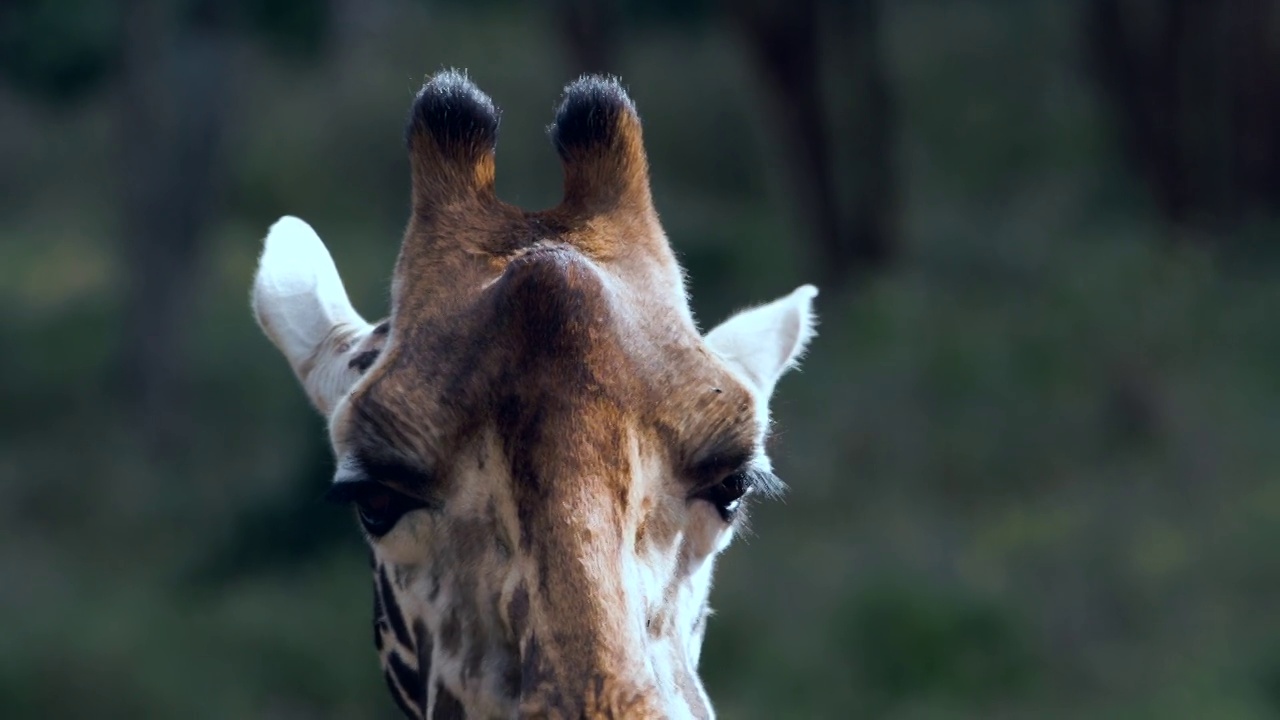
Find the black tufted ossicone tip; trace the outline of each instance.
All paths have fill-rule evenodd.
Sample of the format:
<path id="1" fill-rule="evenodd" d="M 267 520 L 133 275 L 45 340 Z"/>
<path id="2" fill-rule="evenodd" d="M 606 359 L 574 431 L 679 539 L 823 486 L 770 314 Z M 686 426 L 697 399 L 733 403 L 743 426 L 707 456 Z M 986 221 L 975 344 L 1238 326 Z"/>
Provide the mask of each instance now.
<path id="1" fill-rule="evenodd" d="M 461 71 L 450 69 L 439 72 L 431 77 L 418 92 L 413 103 L 406 129 L 406 143 L 412 149 L 416 137 L 424 136 L 433 139 L 442 154 L 469 158 L 494 150 L 501 114 L 490 97 L 482 91 Z"/>
<path id="2" fill-rule="evenodd" d="M 616 78 L 587 74 L 566 86 L 554 123 L 549 129 L 550 136 L 560 156 L 565 159 L 579 151 L 593 148 L 613 146 L 625 131 L 621 119 L 628 115 L 638 123 L 638 116 L 633 102 Z"/>

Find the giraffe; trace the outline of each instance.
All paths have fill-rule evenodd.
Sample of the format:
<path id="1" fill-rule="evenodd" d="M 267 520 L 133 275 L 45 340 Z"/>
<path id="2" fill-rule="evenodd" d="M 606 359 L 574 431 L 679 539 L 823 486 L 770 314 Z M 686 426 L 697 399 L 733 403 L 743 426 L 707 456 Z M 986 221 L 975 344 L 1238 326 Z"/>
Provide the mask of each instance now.
<path id="1" fill-rule="evenodd" d="M 407 716 L 415 718 L 714 718 L 713 708 L 697 673 L 714 562 L 743 522 L 748 498 L 775 495 L 782 489 L 765 452 L 770 400 L 779 377 L 796 364 L 813 333 L 813 285 L 803 285 L 780 299 L 739 312 L 703 335 L 688 308 L 685 279 L 654 210 L 639 115 L 617 78 L 584 76 L 566 86 L 549 135 L 563 163 L 564 199 L 551 210 L 527 211 L 502 202 L 493 191 L 499 110 L 464 73 L 447 69 L 429 78 L 413 100 L 406 131 L 411 178 L 411 212 L 393 272 L 389 318 L 370 324 L 353 308 L 326 246 L 307 222 L 285 215 L 266 234 L 251 302 L 261 329 L 287 360 L 315 408 L 327 419 L 336 471 L 328 495 L 351 506 L 372 552 L 375 644 L 389 691 Z"/>

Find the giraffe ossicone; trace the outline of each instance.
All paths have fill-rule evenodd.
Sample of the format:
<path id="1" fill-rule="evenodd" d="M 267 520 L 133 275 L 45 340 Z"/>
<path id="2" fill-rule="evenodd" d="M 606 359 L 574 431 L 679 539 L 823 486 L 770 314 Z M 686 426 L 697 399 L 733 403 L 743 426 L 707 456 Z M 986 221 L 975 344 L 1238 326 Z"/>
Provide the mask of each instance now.
<path id="1" fill-rule="evenodd" d="M 531 212 L 500 201 L 493 190 L 499 110 L 464 74 L 449 70 L 430 77 L 414 100 L 406 127 L 413 207 L 392 278 L 390 315 L 371 325 L 352 307 L 330 255 L 313 229 L 299 218 L 282 217 L 267 235 L 252 295 L 255 318 L 292 367 L 312 403 L 327 418 L 336 468 L 330 496 L 352 504 L 373 556 L 374 639 L 389 690 L 406 715 L 417 718 L 712 718 L 715 713 L 697 673 L 715 556 L 728 545 L 752 498 L 781 490 L 763 446 L 769 427 L 768 402 L 780 377 L 795 365 L 813 334 L 814 286 L 806 285 L 775 301 L 738 313 L 703 336 L 693 322 L 680 269 L 653 208 L 639 115 L 617 79 L 586 76 L 569 85 L 549 133 L 564 167 L 564 200 L 554 208 Z"/>

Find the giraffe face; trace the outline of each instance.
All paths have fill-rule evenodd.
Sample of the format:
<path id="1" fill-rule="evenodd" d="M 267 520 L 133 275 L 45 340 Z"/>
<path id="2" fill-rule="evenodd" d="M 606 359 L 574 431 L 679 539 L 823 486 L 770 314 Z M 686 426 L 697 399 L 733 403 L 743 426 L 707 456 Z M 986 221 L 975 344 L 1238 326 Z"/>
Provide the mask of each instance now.
<path id="1" fill-rule="evenodd" d="M 728 545 L 749 501 L 781 490 L 763 450 L 770 395 L 779 376 L 796 361 L 811 333 L 812 286 L 734 317 L 703 336 L 689 314 L 681 274 L 652 208 L 638 117 L 617 83 L 585 78 L 569 87 L 551 133 L 565 165 L 565 201 L 551 211 L 527 212 L 502 203 L 491 193 L 497 114 L 488 98 L 461 76 L 446 72 L 429 81 L 414 103 L 408 134 L 414 186 L 413 210 L 393 279 L 391 318 L 375 328 L 352 310 L 322 243 L 301 220 L 283 219 L 268 237 L 255 289 L 255 311 L 263 329 L 289 359 L 316 407 L 328 416 L 336 466 L 331 495 L 352 505 L 374 557 L 375 641 L 392 694 L 410 717 L 713 717 L 697 671 L 715 555 Z"/>

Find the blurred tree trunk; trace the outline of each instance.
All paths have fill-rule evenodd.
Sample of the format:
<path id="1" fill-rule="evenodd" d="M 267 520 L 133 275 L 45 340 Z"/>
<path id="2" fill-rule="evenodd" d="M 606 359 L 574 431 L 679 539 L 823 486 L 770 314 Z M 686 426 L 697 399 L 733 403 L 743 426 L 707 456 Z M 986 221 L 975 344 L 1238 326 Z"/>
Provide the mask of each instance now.
<path id="1" fill-rule="evenodd" d="M 767 104 L 765 113 L 770 118 L 793 189 L 795 202 L 814 237 L 820 281 L 837 286 L 887 265 L 895 254 L 892 221 L 896 213 L 892 164 L 894 129 L 892 100 L 879 46 L 879 9 L 875 0 L 851 0 L 830 18 L 821 17 L 818 0 L 725 0 L 724 6 L 742 37 Z M 853 175 L 852 198 L 841 198 L 833 138 L 822 93 L 821 21 L 840 23 L 840 37 L 848 39 L 836 69 L 848 82 L 849 91 L 858 95 L 865 123 L 861 133 L 850 127 L 849 132 L 861 137 L 861 161 L 847 170 Z"/>
<path id="2" fill-rule="evenodd" d="M 184 348 L 198 303 L 203 236 L 212 212 L 222 170 L 222 151 L 229 101 L 230 42 L 225 33 L 225 5 L 214 0 L 198 3 L 194 16 L 180 17 L 174 4 L 161 0 L 137 0 L 127 5 L 119 131 L 119 190 L 121 194 L 121 238 L 128 281 L 120 358 L 124 393 L 129 412 L 155 449 L 165 451 L 176 440 L 186 413 L 183 382 Z"/>
<path id="3" fill-rule="evenodd" d="M 591 73 L 608 74 L 617 74 L 620 9 L 617 0 L 552 0 L 551 4 L 551 17 L 557 33 L 561 39 L 573 74 Z"/>
<path id="4" fill-rule="evenodd" d="M 1084 36 L 1087 65 L 1111 113 L 1123 158 L 1143 181 L 1162 215 L 1176 227 L 1228 227 L 1257 209 L 1274 211 L 1280 198 L 1280 147 L 1274 135 L 1280 115 L 1280 44 L 1276 40 L 1276 0 L 1091 0 L 1085 7 Z"/>
<path id="5" fill-rule="evenodd" d="M 846 244 L 855 250 L 847 260 L 856 267 L 865 264 L 870 271 L 889 263 L 893 258 L 898 230 L 899 188 L 895 162 L 897 142 L 898 117 L 884 60 L 881 8 L 877 0 L 855 0 L 835 4 L 839 11 L 833 19 L 839 37 L 847 38 L 847 44 L 837 49 L 836 72 L 849 79 L 861 110 L 857 117 L 861 121 L 847 129 L 853 143 L 851 217 L 846 215 Z"/>
<path id="6" fill-rule="evenodd" d="M 1280 4 L 1272 0 L 1236 0 L 1237 11 L 1230 17 L 1227 32 L 1230 57 L 1231 112 L 1234 119 L 1230 132 L 1235 142 L 1233 164 L 1249 203 L 1263 205 L 1273 210 L 1280 209 L 1280 138 L 1277 134 L 1280 120 Z"/>

